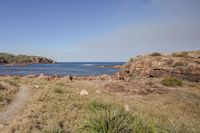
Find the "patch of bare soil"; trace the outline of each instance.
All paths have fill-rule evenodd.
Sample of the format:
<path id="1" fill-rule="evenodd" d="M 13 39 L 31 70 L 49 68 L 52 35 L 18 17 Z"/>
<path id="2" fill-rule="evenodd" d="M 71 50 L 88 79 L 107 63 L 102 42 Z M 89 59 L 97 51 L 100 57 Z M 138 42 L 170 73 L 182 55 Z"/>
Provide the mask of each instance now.
<path id="1" fill-rule="evenodd" d="M 18 92 L 17 92 L 15 100 L 13 100 L 13 102 L 9 104 L 5 107 L 6 109 L 0 112 L 0 123 L 2 124 L 6 124 L 10 122 L 11 120 L 15 118 L 15 117 L 25 104 L 27 100 L 29 97 L 30 93 L 30 89 L 28 87 L 24 86 L 22 87 L 20 87 Z"/>
<path id="2" fill-rule="evenodd" d="M 135 80 L 131 81 L 128 81 L 130 82 L 124 81 L 110 83 L 108 83 L 104 85 L 104 89 L 110 91 L 108 92 L 117 93 L 133 95 L 140 95 L 157 94 L 165 94 L 169 92 L 171 90 L 168 88 L 163 86 L 158 83 L 151 81 L 142 81 Z"/>
<path id="3" fill-rule="evenodd" d="M 170 90 L 170 88 L 162 85 L 157 81 L 156 80 L 140 79 L 141 80 L 137 79 L 139 80 L 125 81 L 93 81 L 93 82 L 96 86 L 100 86 L 105 90 L 112 93 L 122 94 L 135 95 L 140 95 L 157 94 L 165 94 L 169 92 Z"/>

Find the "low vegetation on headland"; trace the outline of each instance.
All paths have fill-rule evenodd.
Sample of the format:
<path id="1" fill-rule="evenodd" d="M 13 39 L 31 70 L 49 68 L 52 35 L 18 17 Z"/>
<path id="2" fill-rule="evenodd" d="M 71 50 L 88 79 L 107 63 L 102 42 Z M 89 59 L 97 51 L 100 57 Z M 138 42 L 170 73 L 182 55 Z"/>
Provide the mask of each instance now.
<path id="1" fill-rule="evenodd" d="M 22 77 L 5 76 L 0 78 L 1 83 L 4 83 L 0 87 L 0 93 L 4 93 L 5 91 L 10 89 L 10 87 L 5 88 L 5 83 L 13 87 L 22 86 L 27 86 L 31 94 L 26 103 L 23 107 L 10 122 L 5 124 L 0 117 L 0 131 L 13 133 L 22 132 L 29 133 L 33 132 L 40 133 L 199 133 L 200 131 L 200 84 L 197 77 L 200 71 L 198 62 L 200 58 L 195 54 L 191 59 L 191 53 L 188 53 L 187 57 L 183 57 L 165 56 L 164 54 L 148 55 L 144 57 L 136 57 L 131 61 L 123 65 L 119 73 L 115 75 L 104 75 L 93 77 L 64 77 L 48 76 L 42 75 L 38 76 L 30 75 Z M 176 74 L 177 68 L 187 70 L 186 73 L 182 73 L 178 77 Z M 6 111 L 6 106 L 10 104 L 1 103 L 0 110 Z M 173 66 L 177 60 L 187 64 L 181 65 Z M 18 89 L 11 97 L 11 103 L 15 100 L 15 96 L 18 92 Z M 193 66 L 191 72 L 186 68 L 191 66 Z M 162 75 L 158 72 L 169 70 Z M 148 72 L 152 70 L 160 70 L 153 73 Z M 195 80 L 190 79 L 196 76 Z M 188 75 L 193 77 L 183 77 Z"/>
<path id="2" fill-rule="evenodd" d="M 38 64 L 40 63 L 45 64 L 50 63 L 54 63 L 54 61 L 50 59 L 48 59 L 44 57 L 34 56 L 20 55 L 16 55 L 5 53 L 0 53 L 0 64 L 15 65 L 21 65 L 34 64 Z"/>

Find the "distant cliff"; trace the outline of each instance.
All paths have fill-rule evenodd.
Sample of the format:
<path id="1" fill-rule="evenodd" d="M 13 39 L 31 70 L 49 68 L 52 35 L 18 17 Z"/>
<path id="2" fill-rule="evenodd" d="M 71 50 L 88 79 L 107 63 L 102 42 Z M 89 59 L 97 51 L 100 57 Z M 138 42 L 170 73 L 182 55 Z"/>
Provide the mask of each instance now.
<path id="1" fill-rule="evenodd" d="M 153 53 L 149 55 L 138 56 L 134 58 L 131 58 L 130 61 L 125 64 L 121 67 L 120 74 L 123 78 L 125 77 L 130 78 L 130 77 L 134 78 L 135 76 L 150 77 L 167 77 L 171 76 L 179 78 L 186 79 L 190 81 L 194 81 L 199 82 L 200 80 L 200 50 L 198 51 L 191 51 L 177 52 L 170 54 Z"/>
<path id="2" fill-rule="evenodd" d="M 0 53 L 0 64 L 11 65 L 20 65 L 35 64 L 49 64 L 54 63 L 56 62 L 51 59 L 45 58 L 47 57 L 34 56 L 20 55 L 16 55 L 5 53 Z"/>

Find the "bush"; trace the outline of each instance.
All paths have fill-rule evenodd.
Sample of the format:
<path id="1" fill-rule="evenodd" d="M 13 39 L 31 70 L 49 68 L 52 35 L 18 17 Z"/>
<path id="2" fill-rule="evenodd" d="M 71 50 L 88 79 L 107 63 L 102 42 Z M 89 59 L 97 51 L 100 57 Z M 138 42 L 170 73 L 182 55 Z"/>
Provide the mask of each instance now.
<path id="1" fill-rule="evenodd" d="M 182 81 L 179 79 L 173 77 L 170 77 L 163 79 L 162 82 L 163 85 L 171 87 L 180 86 L 182 86 Z"/>
<path id="2" fill-rule="evenodd" d="M 172 67 L 175 67 L 173 68 L 180 66 L 184 66 L 184 63 L 182 62 L 177 62 L 173 64 Z"/>
<path id="3" fill-rule="evenodd" d="M 155 52 L 151 54 L 149 55 L 151 56 L 161 56 L 161 53 Z"/>
<path id="4" fill-rule="evenodd" d="M 175 57 L 186 57 L 184 58 L 188 57 L 188 53 L 186 52 L 181 52 L 179 53 L 178 51 L 177 53 L 173 53 L 172 56 Z"/>
<path id="5" fill-rule="evenodd" d="M 5 90 L 5 87 L 4 86 L 0 84 L 0 90 Z"/>
<path id="6" fill-rule="evenodd" d="M 133 116 L 132 114 L 121 109 L 115 108 L 117 107 L 112 107 L 111 105 L 98 102 L 92 102 L 90 105 L 92 111 L 94 115 L 92 115 L 90 119 L 88 124 L 85 126 L 90 132 L 95 133 L 159 133 L 157 132 L 162 133 L 166 132 L 166 130 L 164 130 L 154 122 L 152 120 L 150 124 L 145 121 L 136 116 Z"/>
<path id="7" fill-rule="evenodd" d="M 61 88 L 55 87 L 57 88 L 54 88 L 54 92 L 57 93 L 61 93 L 59 94 L 64 93 L 63 89 Z"/>
<path id="8" fill-rule="evenodd" d="M 100 104 L 96 105 L 92 104 L 93 108 L 92 110 L 94 114 L 90 119 L 89 125 L 88 123 L 87 128 L 90 132 L 95 133 L 132 133 L 132 127 L 130 114 L 127 113 L 121 110 L 119 110 L 115 108 L 111 108 L 111 106 L 107 105 Z"/>
<path id="9" fill-rule="evenodd" d="M 134 60 L 134 58 L 130 58 L 129 61 L 129 62 L 133 62 Z"/>
<path id="10" fill-rule="evenodd" d="M 3 102 L 4 98 L 3 94 L 0 93 L 0 102 Z"/>
<path id="11" fill-rule="evenodd" d="M 110 104 L 106 104 L 101 102 L 95 101 L 94 101 L 90 103 L 90 109 L 94 111 L 97 110 L 106 109 L 111 108 L 111 105 Z"/>

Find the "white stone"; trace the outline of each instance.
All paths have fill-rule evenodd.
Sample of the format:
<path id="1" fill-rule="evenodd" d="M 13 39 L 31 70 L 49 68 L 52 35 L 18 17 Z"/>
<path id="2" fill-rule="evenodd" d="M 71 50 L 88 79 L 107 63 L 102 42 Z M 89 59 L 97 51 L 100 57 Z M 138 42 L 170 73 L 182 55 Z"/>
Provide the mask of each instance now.
<path id="1" fill-rule="evenodd" d="M 95 94 L 101 94 L 101 91 L 100 90 L 96 90 Z"/>
<path id="2" fill-rule="evenodd" d="M 87 91 L 85 90 L 81 90 L 80 95 L 83 96 L 85 95 L 89 95 Z"/>
<path id="3" fill-rule="evenodd" d="M 36 85 L 35 86 L 36 89 L 40 88 L 40 86 Z"/>
<path id="4" fill-rule="evenodd" d="M 125 111 L 128 112 L 130 111 L 129 105 L 127 103 L 124 107 Z"/>

